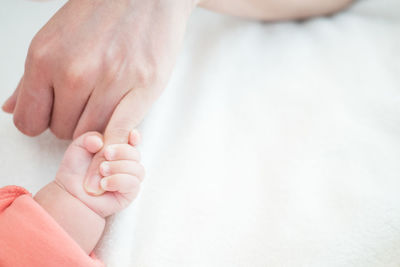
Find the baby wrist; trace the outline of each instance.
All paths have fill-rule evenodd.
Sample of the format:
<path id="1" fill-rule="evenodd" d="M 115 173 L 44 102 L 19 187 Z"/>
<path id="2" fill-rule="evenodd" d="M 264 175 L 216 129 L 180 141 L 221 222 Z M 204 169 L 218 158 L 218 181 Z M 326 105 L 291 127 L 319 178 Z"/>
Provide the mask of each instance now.
<path id="1" fill-rule="evenodd" d="M 53 181 L 44 187 L 36 194 L 34 198 L 38 204 L 42 206 L 55 220 L 88 254 L 93 250 L 102 235 L 105 225 L 105 219 L 86 206 L 82 201 L 76 198 L 59 185 L 57 182 Z"/>

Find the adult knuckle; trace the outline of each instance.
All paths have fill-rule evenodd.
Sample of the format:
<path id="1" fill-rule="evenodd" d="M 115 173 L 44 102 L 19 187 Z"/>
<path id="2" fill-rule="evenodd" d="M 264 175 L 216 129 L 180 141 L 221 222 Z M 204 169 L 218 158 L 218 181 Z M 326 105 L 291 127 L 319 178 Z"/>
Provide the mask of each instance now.
<path id="1" fill-rule="evenodd" d="M 133 63 L 133 64 L 129 66 L 129 73 L 130 73 L 136 88 L 137 87 L 146 88 L 154 84 L 160 77 L 160 73 L 155 63 L 147 62 L 139 64 L 137 63 Z"/>
<path id="2" fill-rule="evenodd" d="M 104 75 L 104 80 L 108 81 L 112 81 L 116 80 L 119 75 L 122 71 L 123 70 L 123 66 L 124 64 L 120 61 L 122 60 L 115 60 L 111 62 L 109 62 L 106 64 L 106 68 L 107 68 Z"/>
<path id="3" fill-rule="evenodd" d="M 42 64 L 48 55 L 48 48 L 47 46 L 42 44 L 38 44 L 38 41 L 33 41 L 30 46 L 28 50 L 27 63 L 32 64 Z"/>
<path id="4" fill-rule="evenodd" d="M 104 71 L 104 80 L 108 81 L 112 81 L 116 79 L 123 70 L 126 65 L 127 59 L 127 55 L 126 51 L 127 50 L 122 47 L 118 46 L 111 46 L 110 48 L 106 50 L 103 56 L 103 64 L 101 65 L 105 67 Z"/>
<path id="5" fill-rule="evenodd" d="M 150 86 L 156 81 L 158 77 L 156 69 L 152 67 L 145 67 L 138 69 L 136 73 L 136 80 L 138 84 L 139 87 L 146 88 Z"/>
<path id="6" fill-rule="evenodd" d="M 79 88 L 83 86 L 87 83 L 87 77 L 85 73 L 84 66 L 83 67 L 81 63 L 72 63 L 68 64 L 64 72 L 65 79 L 65 83 L 70 89 Z"/>

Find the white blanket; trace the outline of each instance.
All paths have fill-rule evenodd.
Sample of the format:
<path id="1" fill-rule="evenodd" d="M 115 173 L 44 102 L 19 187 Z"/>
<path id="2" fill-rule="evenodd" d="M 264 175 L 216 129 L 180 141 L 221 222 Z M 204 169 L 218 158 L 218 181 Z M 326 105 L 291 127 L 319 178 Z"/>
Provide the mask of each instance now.
<path id="1" fill-rule="evenodd" d="M 168 87 L 142 125 L 144 141 L 141 147 L 147 176 L 140 196 L 132 206 L 109 221 L 105 236 L 96 252 L 110 267 L 139 266 L 272 266 L 335 266 L 384 267 L 400 265 L 400 0 L 360 0 L 348 10 L 332 17 L 319 18 L 299 23 L 257 23 L 197 10 L 190 21 L 183 50 Z M 16 130 L 9 115 L 0 114 L 0 157 L 1 175 L 0 186 L 18 183 L 34 192 L 53 178 L 68 142 L 57 140 L 48 132 L 36 138 L 25 137 Z M 37 3 L 18 0 L 3 0 L 0 6 L 0 96 L 1 103 L 13 91 L 21 74 L 28 45 L 35 33 L 64 2 Z"/>

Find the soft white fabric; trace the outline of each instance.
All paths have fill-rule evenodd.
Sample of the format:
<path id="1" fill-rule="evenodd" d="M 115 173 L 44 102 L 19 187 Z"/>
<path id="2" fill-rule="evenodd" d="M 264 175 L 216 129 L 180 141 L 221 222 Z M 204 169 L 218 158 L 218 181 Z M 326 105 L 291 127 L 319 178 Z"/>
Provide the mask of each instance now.
<path id="1" fill-rule="evenodd" d="M 190 21 L 183 50 L 167 90 L 155 105 L 142 126 L 144 141 L 141 146 L 147 175 L 140 197 L 131 207 L 111 220 L 105 236 L 97 251 L 109 266 L 297 266 L 336 266 L 383 267 L 400 266 L 400 0 L 360 0 L 347 11 L 329 18 L 320 18 L 299 23 L 257 23 L 197 10 Z M 36 138 L 25 137 L 16 130 L 9 115 L 0 114 L 0 156 L 1 176 L 0 185 L 17 184 L 35 191 L 52 179 L 68 142 L 57 140 L 48 132 Z M 35 32 L 49 19 L 63 1 L 36 3 L 17 0 L 3 0 L 0 6 L 0 101 L 5 100 L 15 87 L 21 74 L 28 45 Z"/>

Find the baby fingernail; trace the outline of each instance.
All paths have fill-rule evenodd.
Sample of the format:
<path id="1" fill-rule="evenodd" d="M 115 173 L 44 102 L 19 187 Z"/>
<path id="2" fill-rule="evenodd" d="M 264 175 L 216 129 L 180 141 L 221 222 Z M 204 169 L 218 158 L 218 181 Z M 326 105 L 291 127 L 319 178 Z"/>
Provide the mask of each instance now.
<path id="1" fill-rule="evenodd" d="M 101 172 L 103 175 L 104 176 L 109 176 L 110 174 L 110 168 L 109 163 L 105 162 L 104 162 L 100 165 L 101 171 Z"/>
<path id="2" fill-rule="evenodd" d="M 111 147 L 107 147 L 104 153 L 105 153 L 105 156 L 107 160 L 112 160 L 115 154 L 115 152 L 113 148 Z"/>
<path id="3" fill-rule="evenodd" d="M 98 147 L 102 147 L 103 145 L 103 140 L 98 136 L 94 136 L 93 140 L 94 144 Z"/>
<path id="4" fill-rule="evenodd" d="M 103 145 L 103 143 L 102 139 L 98 136 L 87 136 L 84 141 L 85 142 L 85 146 L 88 151 L 92 153 L 96 153 Z"/>
<path id="5" fill-rule="evenodd" d="M 105 179 L 103 178 L 100 182 L 101 186 L 103 190 L 107 190 L 107 179 Z"/>
<path id="6" fill-rule="evenodd" d="M 95 175 L 91 177 L 87 179 L 86 178 L 85 184 L 84 186 L 87 193 L 91 195 L 100 195 L 104 192 L 103 191 L 100 186 L 100 181 L 101 177 L 99 175 Z"/>

